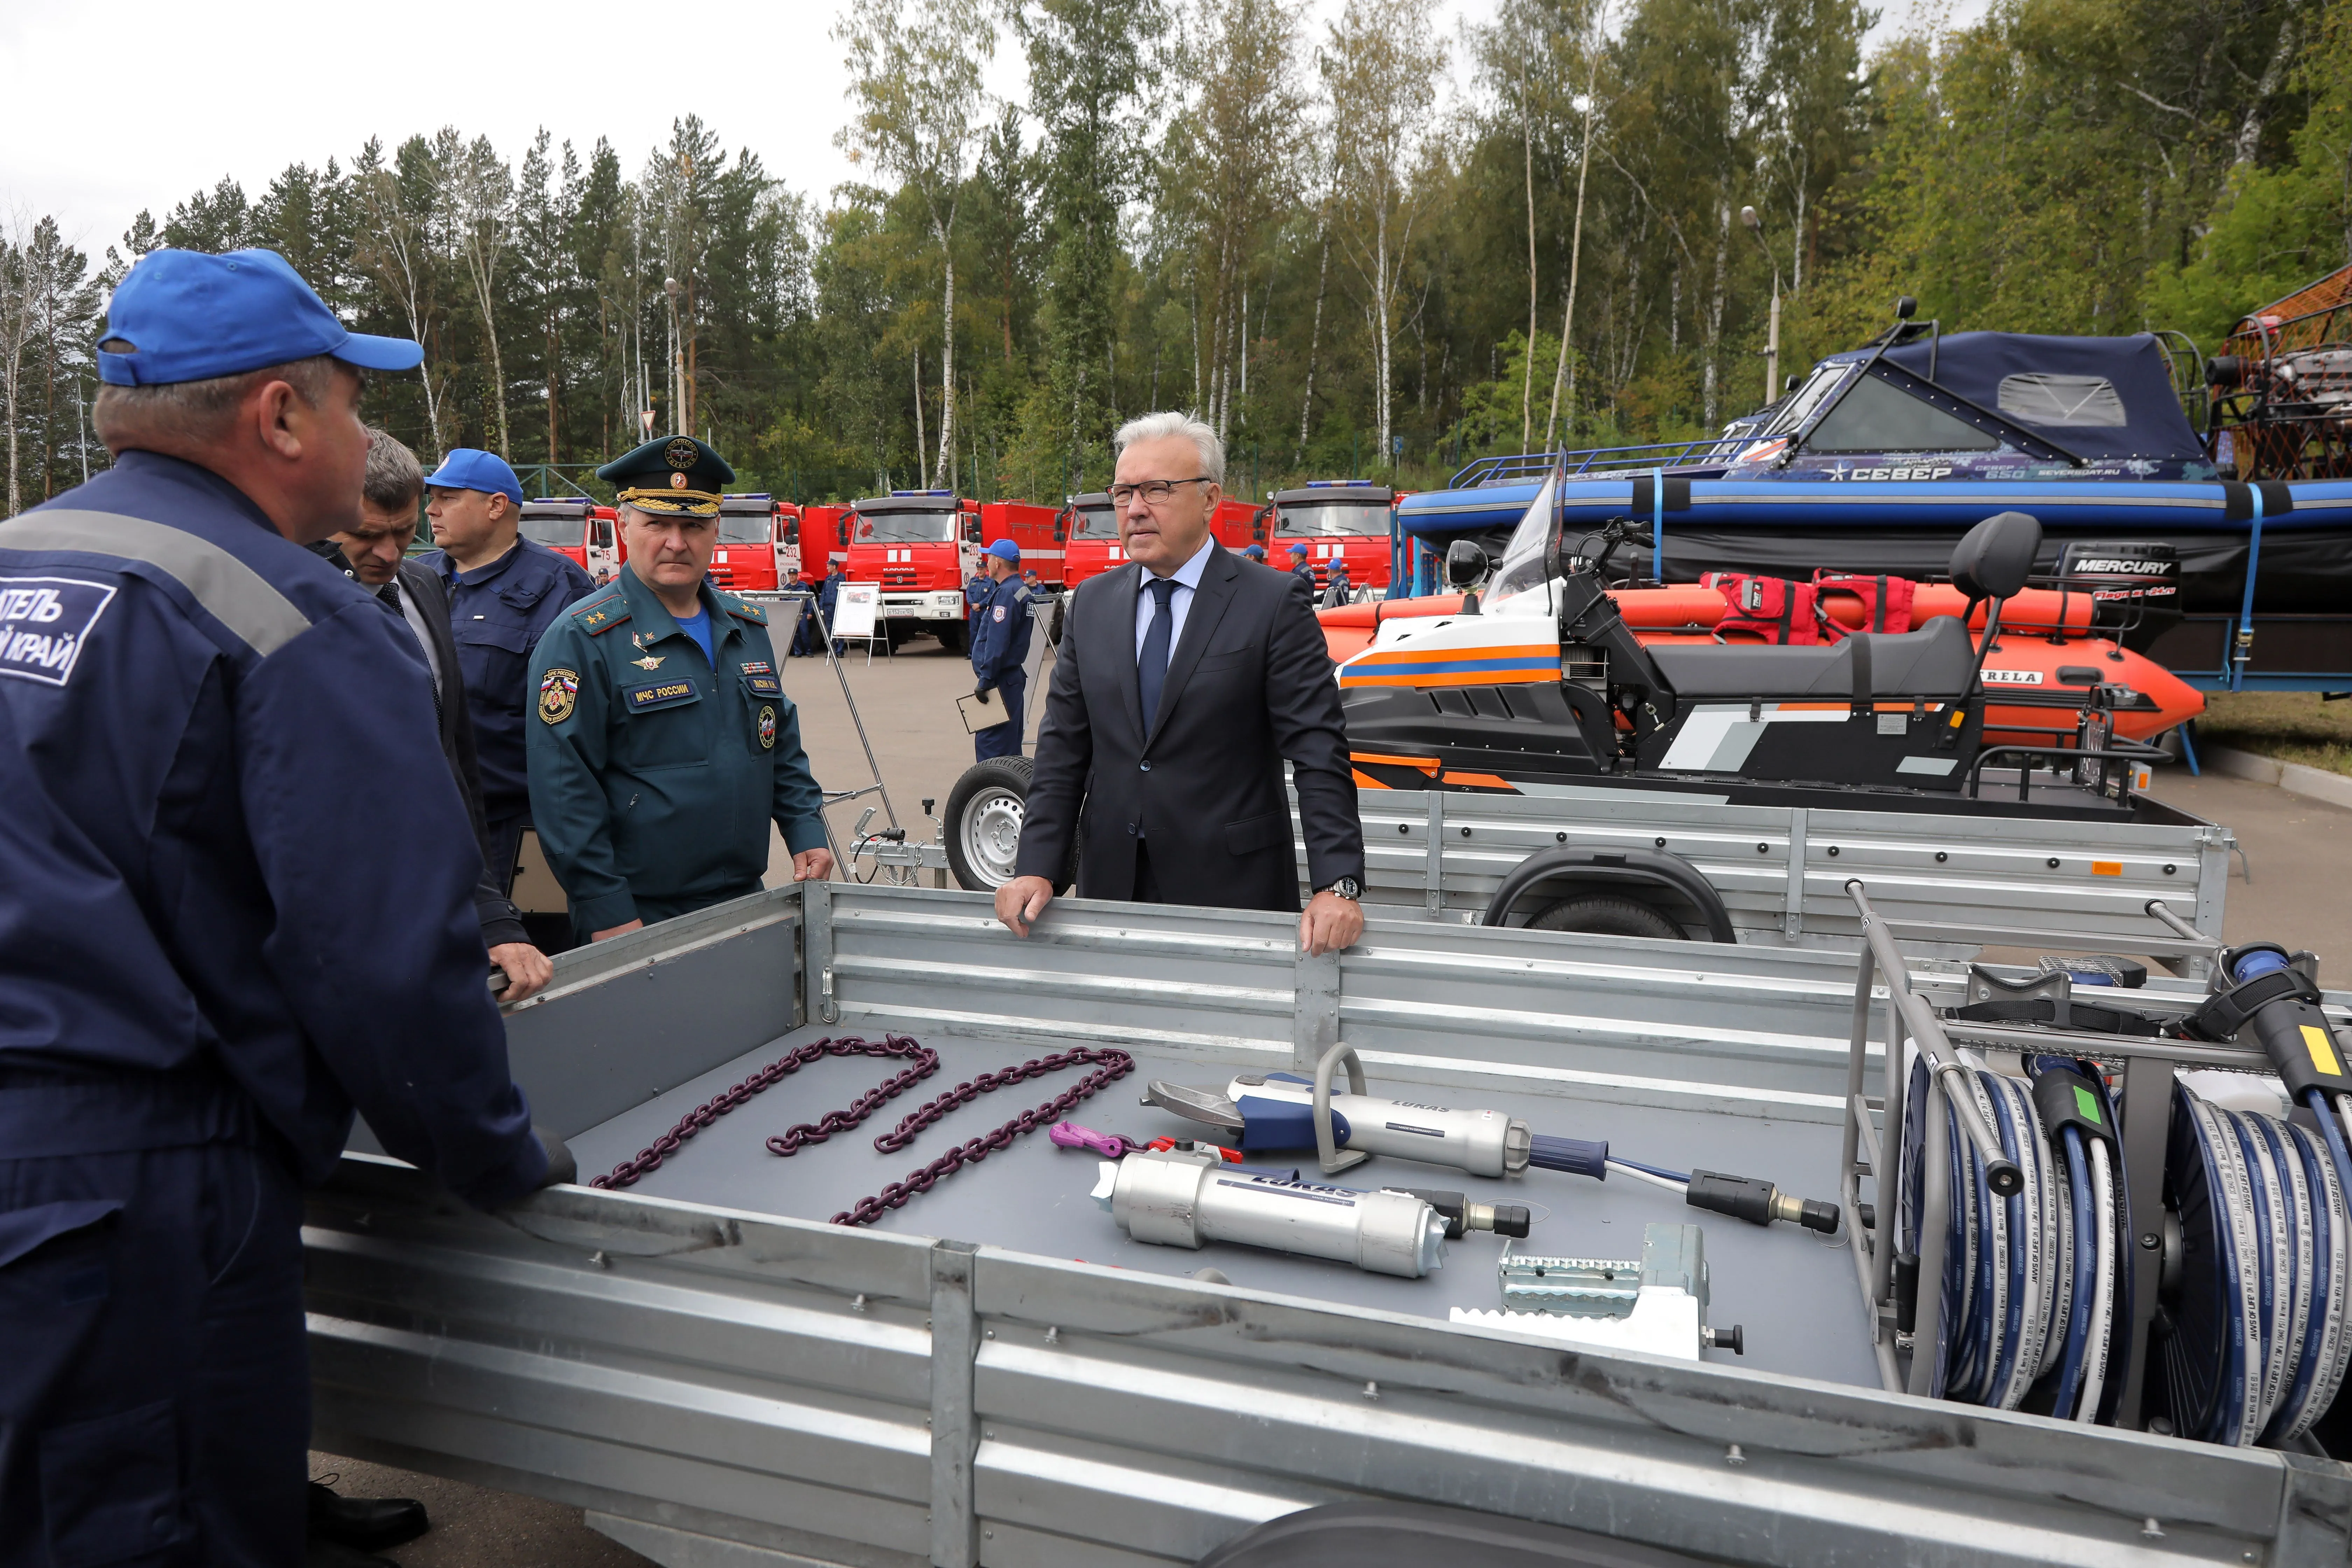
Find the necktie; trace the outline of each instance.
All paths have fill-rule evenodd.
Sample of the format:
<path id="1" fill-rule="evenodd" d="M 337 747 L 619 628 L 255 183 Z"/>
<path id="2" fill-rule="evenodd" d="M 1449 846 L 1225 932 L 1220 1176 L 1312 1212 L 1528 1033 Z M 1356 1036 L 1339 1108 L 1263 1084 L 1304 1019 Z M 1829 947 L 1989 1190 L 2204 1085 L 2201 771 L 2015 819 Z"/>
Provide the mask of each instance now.
<path id="1" fill-rule="evenodd" d="M 1144 734 L 1149 738 L 1154 726 L 1170 656 L 1172 628 L 1172 597 L 1179 584 L 1173 578 L 1150 580 L 1146 586 L 1155 595 L 1156 603 L 1139 658 L 1139 684 Z"/>

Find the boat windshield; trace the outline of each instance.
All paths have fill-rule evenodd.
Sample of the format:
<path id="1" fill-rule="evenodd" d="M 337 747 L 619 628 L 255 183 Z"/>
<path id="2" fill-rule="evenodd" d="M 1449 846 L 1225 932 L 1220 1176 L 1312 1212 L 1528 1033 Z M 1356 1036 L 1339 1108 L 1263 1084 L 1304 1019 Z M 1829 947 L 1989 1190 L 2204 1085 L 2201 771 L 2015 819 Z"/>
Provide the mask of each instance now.
<path id="1" fill-rule="evenodd" d="M 900 543 L 951 542 L 956 538 L 957 512 L 951 509 L 924 511 L 894 510 L 886 511 L 860 512 L 856 538 L 862 542 Z"/>
<path id="2" fill-rule="evenodd" d="M 1852 366 L 1842 364 L 1816 366 L 1808 380 L 1790 400 L 1762 435 L 1767 437 L 1786 435 L 1799 428 L 1843 378 Z"/>
<path id="3" fill-rule="evenodd" d="M 1280 508 L 1279 537 L 1386 537 L 1390 531 L 1390 508 L 1384 503 L 1340 502 L 1289 503 Z"/>
<path id="4" fill-rule="evenodd" d="M 1082 506 L 1076 509 L 1071 532 L 1072 539 L 1097 541 L 1117 541 L 1118 534 L 1116 515 L 1112 508 L 1107 504 L 1099 506 Z"/>
<path id="5" fill-rule="evenodd" d="M 768 542 L 770 538 L 770 514 L 766 512 L 721 512 L 719 521 L 719 542 L 730 544 L 755 544 Z"/>
<path id="6" fill-rule="evenodd" d="M 1549 547 L 1553 521 L 1558 509 L 1558 473 L 1548 477 L 1514 531 L 1486 597 L 1493 603 L 1539 588 L 1547 591 L 1546 607 L 1549 606 L 1549 589 L 1554 568 Z"/>

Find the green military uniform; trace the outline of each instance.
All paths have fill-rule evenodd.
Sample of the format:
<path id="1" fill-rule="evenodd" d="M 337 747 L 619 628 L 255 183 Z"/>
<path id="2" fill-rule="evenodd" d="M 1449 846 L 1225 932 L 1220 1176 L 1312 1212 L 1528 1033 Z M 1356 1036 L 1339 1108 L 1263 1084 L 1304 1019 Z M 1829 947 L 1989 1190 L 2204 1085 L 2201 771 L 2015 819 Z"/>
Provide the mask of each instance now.
<path id="1" fill-rule="evenodd" d="M 698 595 L 712 634 L 710 659 L 632 568 L 625 568 L 613 584 L 561 616 L 538 643 L 532 665 L 538 721 L 530 727 L 529 774 L 533 822 L 554 875 L 566 890 L 580 937 L 637 919 L 651 923 L 758 890 L 768 864 L 772 819 L 794 854 L 826 845 L 821 795 L 799 740 L 794 707 L 783 694 L 762 610 L 702 583 Z M 622 500 L 648 512 L 716 515 L 716 486 L 733 475 L 703 444 L 681 437 L 650 443 L 598 472 L 617 482 L 635 476 L 646 453 L 689 479 L 689 487 L 622 489 Z"/>

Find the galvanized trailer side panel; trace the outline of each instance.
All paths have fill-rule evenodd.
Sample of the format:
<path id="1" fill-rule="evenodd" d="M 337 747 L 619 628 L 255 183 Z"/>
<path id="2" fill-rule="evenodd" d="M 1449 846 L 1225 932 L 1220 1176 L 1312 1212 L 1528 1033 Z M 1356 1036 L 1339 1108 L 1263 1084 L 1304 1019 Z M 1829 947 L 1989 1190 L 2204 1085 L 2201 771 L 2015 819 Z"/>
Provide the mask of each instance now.
<path id="1" fill-rule="evenodd" d="M 500 1216 L 467 1213 L 408 1171 L 357 1155 L 312 1205 L 309 1242 L 317 1439 L 322 1446 L 557 1496 L 666 1563 L 1161 1564 L 1187 1563 L 1260 1520 L 1320 1502 L 1381 1496 L 1491 1510 L 1753 1563 L 2114 1564 L 2342 1562 L 2352 1488 L 2341 1468 L 2049 1423 L 1791 1379 L 1462 1332 L 1416 1320 L 982 1249 L 965 1254 L 973 1316 L 952 1345 L 939 1333 L 948 1244 L 579 1190 L 547 1193 Z"/>
<path id="2" fill-rule="evenodd" d="M 2127 938 L 2162 933 L 2144 911 L 2148 899 L 2159 899 L 2207 934 L 2219 936 L 2231 837 L 2217 825 L 1982 817 L 1885 810 L 1734 805 L 1657 792 L 1599 788 L 1559 795 L 1366 790 L 1360 794 L 1368 861 L 1368 901 L 1398 915 L 1409 908 L 1454 919 L 1485 910 L 1505 876 L 1533 853 L 1560 846 L 1667 850 L 1694 863 L 1723 897 L 1742 942 L 1853 948 L 1861 937 L 1843 885 L 1852 876 L 1868 877 L 1889 919 L 2037 926 Z"/>
<path id="3" fill-rule="evenodd" d="M 1129 1564 L 1186 1563 L 1258 1520 L 1319 1501 L 1383 1496 L 1488 1509 L 1752 1563 L 2341 1563 L 2352 1519 L 2352 1472 L 2342 1467 L 2078 1427 L 1732 1366 L 1591 1353 L 1397 1313 L 924 1237 L 576 1187 L 545 1193 L 496 1216 L 470 1213 L 404 1167 L 355 1155 L 309 1213 L 310 1306 L 320 1444 L 561 1498 L 666 1564 Z M 559 985 L 509 1016 L 524 1082 L 569 1137 L 646 1084 L 680 1087 L 789 1031 L 829 971 L 841 1031 L 917 1026 L 927 1037 L 1116 1042 L 1143 1029 L 1202 1064 L 1291 1066 L 1344 1030 L 1376 1078 L 1772 1117 L 1824 1144 L 1841 1102 L 1853 969 L 1832 953 L 1630 942 L 1381 921 L 1344 961 L 1299 959 L 1284 916 L 1064 903 L 1026 945 L 992 930 L 977 895 L 835 886 L 772 893 L 559 962 Z M 1849 1272 L 1844 1256 L 1794 1237 L 1796 1267 Z M 752 999 L 711 994 L 741 976 Z"/>

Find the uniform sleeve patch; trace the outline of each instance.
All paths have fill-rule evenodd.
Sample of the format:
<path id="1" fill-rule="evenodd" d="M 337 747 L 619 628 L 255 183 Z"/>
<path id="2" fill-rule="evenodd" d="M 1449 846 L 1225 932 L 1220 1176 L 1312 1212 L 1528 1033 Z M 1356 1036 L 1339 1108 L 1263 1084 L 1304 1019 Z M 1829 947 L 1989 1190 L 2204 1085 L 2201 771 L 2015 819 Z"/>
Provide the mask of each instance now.
<path id="1" fill-rule="evenodd" d="M 698 693 L 692 680 L 678 679 L 646 683 L 623 689 L 625 703 L 628 711 L 636 712 L 679 705 L 698 700 Z"/>
<path id="2" fill-rule="evenodd" d="M 1003 623 L 1007 617 L 1007 606 L 1001 604 L 994 606 L 992 617 L 995 623 Z"/>
<path id="3" fill-rule="evenodd" d="M 540 715 L 544 722 L 550 725 L 559 724 L 571 716 L 574 710 L 580 680 L 578 673 L 572 669 L 557 668 L 545 672 L 541 681 L 538 706 Z"/>
<path id="4" fill-rule="evenodd" d="M 0 576 L 0 673 L 61 688 L 68 681 L 85 642 L 117 590 L 112 586 L 64 577 Z"/>

